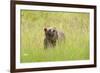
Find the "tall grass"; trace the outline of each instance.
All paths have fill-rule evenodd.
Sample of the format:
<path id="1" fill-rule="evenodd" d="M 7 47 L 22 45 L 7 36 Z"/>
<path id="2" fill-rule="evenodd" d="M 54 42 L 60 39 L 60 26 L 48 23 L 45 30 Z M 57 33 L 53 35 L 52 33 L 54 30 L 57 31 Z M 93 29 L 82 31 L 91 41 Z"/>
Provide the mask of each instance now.
<path id="1" fill-rule="evenodd" d="M 20 13 L 21 19 L 21 25 L 20 23 L 21 29 L 21 37 L 20 35 L 21 41 L 21 45 L 20 49 L 21 57 L 20 61 L 23 63 L 28 62 L 38 62 L 55 61 L 60 61 L 77 60 L 84 60 L 89 59 L 89 13 L 84 13 L 66 12 L 62 12 L 38 11 L 25 10 L 21 10 L 21 15 Z M 44 27 L 49 27 L 47 26 L 56 27 L 58 31 L 59 30 L 64 32 L 66 39 L 65 38 L 65 43 L 61 44 L 56 44 L 58 45 L 54 48 L 52 48 L 44 49 L 43 44 L 43 40 L 45 36 L 44 35 Z"/>

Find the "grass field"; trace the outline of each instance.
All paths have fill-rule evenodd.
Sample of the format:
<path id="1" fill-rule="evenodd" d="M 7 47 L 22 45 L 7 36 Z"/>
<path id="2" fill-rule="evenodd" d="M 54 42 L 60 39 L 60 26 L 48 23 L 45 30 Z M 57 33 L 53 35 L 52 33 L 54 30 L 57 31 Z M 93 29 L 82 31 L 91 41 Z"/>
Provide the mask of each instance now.
<path id="1" fill-rule="evenodd" d="M 21 19 L 21 25 L 20 23 L 21 29 L 21 34 L 20 38 L 21 38 L 20 56 L 21 56 L 20 61 L 22 63 L 24 63 L 29 62 L 27 63 L 34 62 L 38 62 L 55 61 L 60 61 L 77 60 L 84 60 L 89 59 L 89 31 L 90 33 L 89 28 L 89 13 L 84 13 L 66 12 L 59 12 L 41 11 L 37 11 L 25 10 L 21 10 L 21 15 L 20 13 Z M 52 48 L 44 49 L 43 43 L 44 35 L 44 27 L 49 27 L 47 26 L 55 27 L 59 30 L 63 31 L 65 34 L 66 39 L 64 44 L 58 45 L 54 48 Z"/>

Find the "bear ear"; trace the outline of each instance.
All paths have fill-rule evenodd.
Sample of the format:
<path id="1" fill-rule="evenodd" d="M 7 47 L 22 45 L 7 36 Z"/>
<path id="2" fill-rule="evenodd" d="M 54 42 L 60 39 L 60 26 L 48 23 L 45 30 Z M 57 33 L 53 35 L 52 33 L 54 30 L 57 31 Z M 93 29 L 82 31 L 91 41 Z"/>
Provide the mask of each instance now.
<path id="1" fill-rule="evenodd" d="M 45 33 L 47 30 L 47 28 L 44 28 Z"/>

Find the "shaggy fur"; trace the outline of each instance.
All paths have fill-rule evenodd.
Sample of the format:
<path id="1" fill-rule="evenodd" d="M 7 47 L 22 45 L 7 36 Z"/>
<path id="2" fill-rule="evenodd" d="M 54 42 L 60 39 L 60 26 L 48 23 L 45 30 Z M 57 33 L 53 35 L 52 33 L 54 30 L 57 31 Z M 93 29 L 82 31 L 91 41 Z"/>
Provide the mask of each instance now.
<path id="1" fill-rule="evenodd" d="M 57 28 L 51 27 L 47 28 L 44 28 L 45 35 L 44 42 L 44 48 L 51 48 L 56 46 L 56 42 L 59 40 L 65 39 L 64 38 L 64 33 L 57 30 L 55 29 Z"/>

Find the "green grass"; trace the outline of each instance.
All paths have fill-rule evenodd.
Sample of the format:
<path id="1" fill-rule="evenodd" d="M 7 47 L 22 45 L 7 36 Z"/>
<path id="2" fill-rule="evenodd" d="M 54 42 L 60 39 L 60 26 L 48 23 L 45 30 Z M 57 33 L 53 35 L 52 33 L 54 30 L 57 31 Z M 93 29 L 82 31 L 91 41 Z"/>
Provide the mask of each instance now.
<path id="1" fill-rule="evenodd" d="M 21 41 L 20 39 L 21 43 L 20 51 L 21 55 L 20 55 L 21 57 L 20 62 L 23 63 L 29 62 L 27 63 L 34 62 L 38 62 L 55 61 L 60 61 L 77 60 L 85 60 L 89 59 L 89 13 L 84 13 L 60 12 L 41 11 L 21 10 L 21 11 L 21 25 L 20 23 L 21 29 L 21 37 L 20 35 Z M 44 35 L 44 27 L 48 27 L 47 26 L 55 27 L 59 30 L 63 31 L 65 34 L 66 40 L 65 38 L 65 43 L 61 44 L 56 43 L 58 44 L 57 45 L 55 48 L 52 48 L 44 49 L 43 44 L 43 40 L 45 36 Z"/>

